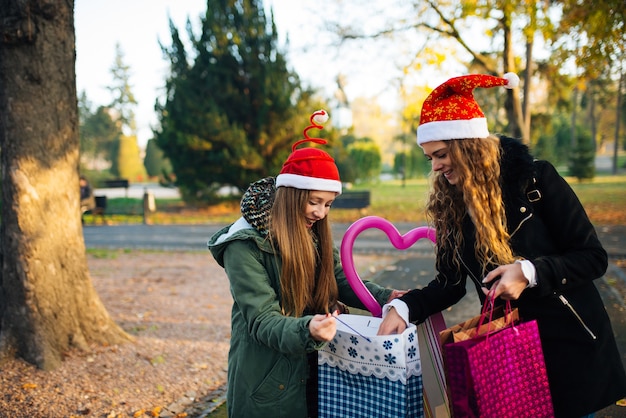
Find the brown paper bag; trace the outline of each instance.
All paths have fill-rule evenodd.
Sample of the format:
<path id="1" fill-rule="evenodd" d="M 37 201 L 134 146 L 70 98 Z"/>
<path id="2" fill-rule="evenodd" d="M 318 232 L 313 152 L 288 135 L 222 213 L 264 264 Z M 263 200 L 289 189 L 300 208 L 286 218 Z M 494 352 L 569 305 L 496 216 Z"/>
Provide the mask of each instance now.
<path id="1" fill-rule="evenodd" d="M 488 311 L 484 312 L 479 315 L 472 318 L 461 323 L 448 328 L 440 332 L 440 343 L 442 347 L 449 343 L 463 341 L 481 335 L 499 330 L 519 321 L 519 314 L 517 308 L 513 309 L 505 315 L 505 306 L 499 306 L 492 311 Z"/>

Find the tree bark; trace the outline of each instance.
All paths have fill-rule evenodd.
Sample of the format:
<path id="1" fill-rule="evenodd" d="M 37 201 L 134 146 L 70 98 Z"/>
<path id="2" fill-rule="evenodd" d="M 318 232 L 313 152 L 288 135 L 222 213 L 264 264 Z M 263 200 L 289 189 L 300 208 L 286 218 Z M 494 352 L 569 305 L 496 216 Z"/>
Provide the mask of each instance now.
<path id="1" fill-rule="evenodd" d="M 523 121 L 523 127 L 522 131 L 523 137 L 523 143 L 531 145 L 531 119 L 530 96 L 533 70 L 534 64 L 533 52 L 534 44 L 534 31 L 533 34 L 528 36 L 526 44 L 526 56 L 525 73 L 523 91 L 522 113 Z"/>
<path id="2" fill-rule="evenodd" d="M 89 274 L 80 218 L 78 177 L 79 155 L 78 122 L 75 69 L 74 1 L 26 0 L 0 0 L 0 135 L 2 182 L 2 219 L 0 229 L 0 356 L 18 356 L 42 369 L 52 369 L 59 365 L 65 352 L 72 348 L 88 349 L 90 344 L 115 344 L 129 341 L 130 337 L 113 322 L 94 289 Z"/>
<path id="3" fill-rule="evenodd" d="M 616 114 L 616 118 L 614 140 L 614 145 L 612 163 L 612 174 L 617 176 L 618 172 L 618 157 L 620 142 L 620 134 L 621 113 L 623 96 L 622 95 L 622 88 L 624 81 L 624 70 L 620 66 L 620 75 L 618 83 L 617 96 Z"/>
<path id="4" fill-rule="evenodd" d="M 524 138 L 523 131 L 524 123 L 520 98 L 519 87 L 512 89 L 507 89 L 505 103 L 505 108 L 509 125 L 506 129 L 511 136 L 522 139 L 524 143 L 528 143 L 528 138 Z M 503 73 L 515 72 L 515 67 L 513 46 L 512 39 L 512 29 L 509 15 L 505 15 L 502 20 L 502 25 L 504 42 L 503 55 Z"/>

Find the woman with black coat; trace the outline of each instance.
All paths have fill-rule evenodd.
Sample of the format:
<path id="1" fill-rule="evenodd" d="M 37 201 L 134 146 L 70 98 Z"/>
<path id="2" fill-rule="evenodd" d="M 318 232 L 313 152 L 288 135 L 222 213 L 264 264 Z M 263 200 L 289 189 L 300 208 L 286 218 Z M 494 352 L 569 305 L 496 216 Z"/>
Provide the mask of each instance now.
<path id="1" fill-rule="evenodd" d="M 539 328 L 555 415 L 570 418 L 586 417 L 626 396 L 626 377 L 608 316 L 594 281 L 605 273 L 608 263 L 607 256 L 585 211 L 572 189 L 548 161 L 534 161 L 527 147 L 513 138 L 490 136 L 483 113 L 473 98 L 473 88 L 500 86 L 514 88 L 519 80 L 513 73 L 502 77 L 471 75 L 450 79 L 433 91 L 424 104 L 418 129 L 418 143 L 432 163 L 432 188 L 427 206 L 427 213 L 437 232 L 436 278 L 425 288 L 412 291 L 386 306 L 379 334 L 400 333 L 409 321 L 418 323 L 458 302 L 464 295 L 468 278 L 474 283 L 482 303 L 490 289 L 500 303 L 509 299 L 523 321 L 536 320 Z"/>

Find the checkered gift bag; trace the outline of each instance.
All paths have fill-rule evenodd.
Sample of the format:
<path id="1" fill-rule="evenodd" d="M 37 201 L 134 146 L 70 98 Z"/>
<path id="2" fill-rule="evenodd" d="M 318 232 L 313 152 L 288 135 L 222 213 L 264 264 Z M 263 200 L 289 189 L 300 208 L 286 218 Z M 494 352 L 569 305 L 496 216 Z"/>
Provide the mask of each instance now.
<path id="1" fill-rule="evenodd" d="M 355 418 L 385 418 L 404 417 L 417 418 L 424 416 L 421 363 L 416 328 L 412 323 L 402 334 L 381 336 L 376 335 L 381 319 L 373 317 L 356 315 L 339 315 L 337 325 L 337 333 L 334 339 L 318 352 L 318 418 L 329 418 L 346 417 Z"/>

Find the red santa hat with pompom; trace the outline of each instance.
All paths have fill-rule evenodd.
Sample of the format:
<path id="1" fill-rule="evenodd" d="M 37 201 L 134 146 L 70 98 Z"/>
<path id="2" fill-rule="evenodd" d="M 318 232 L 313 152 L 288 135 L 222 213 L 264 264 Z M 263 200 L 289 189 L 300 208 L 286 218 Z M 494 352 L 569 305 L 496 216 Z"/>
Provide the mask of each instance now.
<path id="1" fill-rule="evenodd" d="M 477 87 L 486 88 L 502 86 L 511 90 L 519 85 L 519 77 L 513 73 L 507 73 L 502 77 L 474 74 L 451 78 L 433 90 L 424 102 L 417 131 L 417 141 L 420 146 L 424 143 L 434 141 L 457 139 L 480 138 L 485 138 L 489 136 L 486 118 L 473 96 L 473 90 Z"/>
<path id="2" fill-rule="evenodd" d="M 276 187 L 291 187 L 308 190 L 315 190 L 335 192 L 340 194 L 342 191 L 342 185 L 340 179 L 338 170 L 334 160 L 330 155 L 321 149 L 308 147 L 306 148 L 296 149 L 301 144 L 307 142 L 313 142 L 319 144 L 327 144 L 326 140 L 319 138 L 309 138 L 308 131 L 312 129 L 323 129 L 322 124 L 326 122 L 329 118 L 328 113 L 324 110 L 320 110 L 313 113 L 310 119 L 311 125 L 304 130 L 304 139 L 297 141 L 292 147 L 292 152 L 284 163 L 280 173 L 276 179 Z"/>

